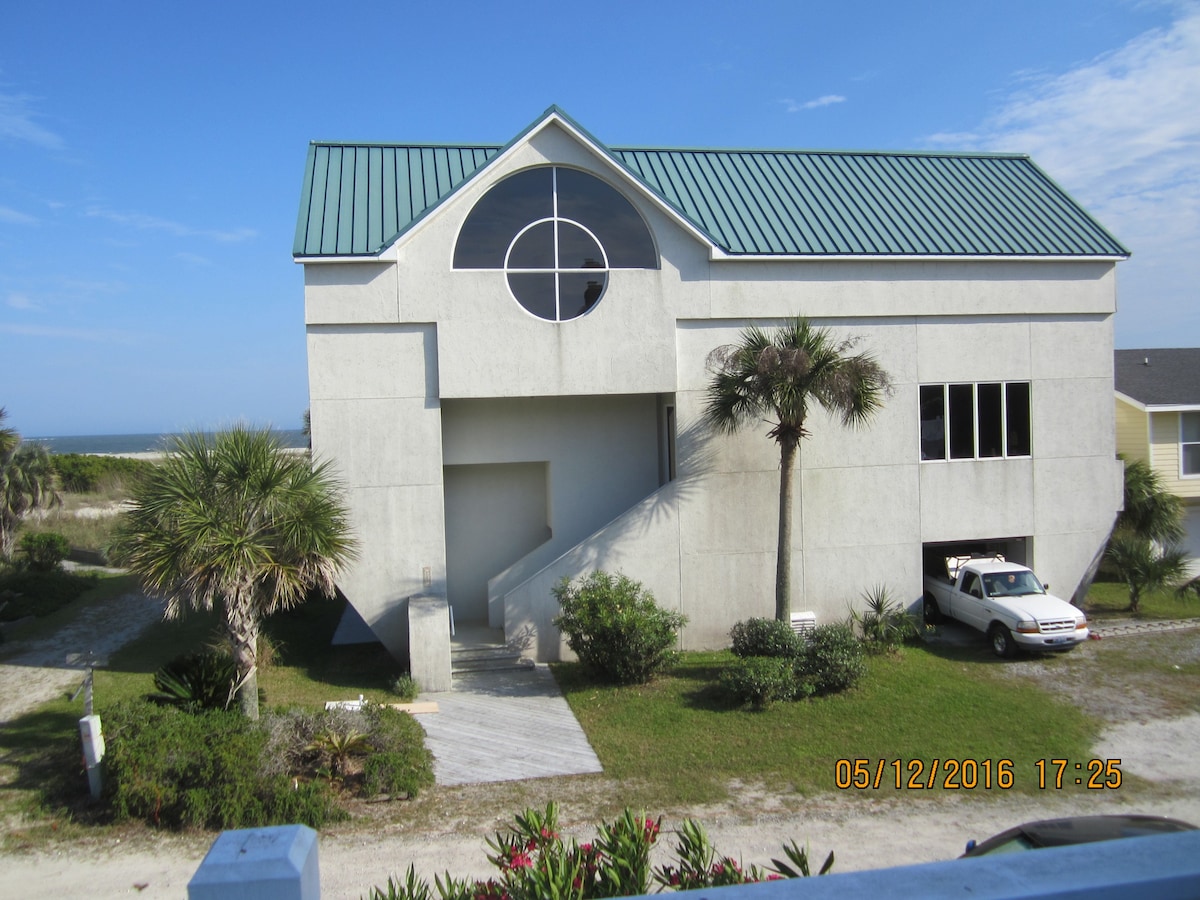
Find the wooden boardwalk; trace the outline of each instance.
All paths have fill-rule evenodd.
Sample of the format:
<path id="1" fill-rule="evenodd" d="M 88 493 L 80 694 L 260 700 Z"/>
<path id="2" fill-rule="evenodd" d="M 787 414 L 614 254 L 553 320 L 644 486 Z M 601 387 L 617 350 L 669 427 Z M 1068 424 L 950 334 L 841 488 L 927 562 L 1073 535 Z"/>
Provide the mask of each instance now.
<path id="1" fill-rule="evenodd" d="M 546 666 L 454 675 L 454 690 L 424 696 L 437 702 L 439 712 L 414 715 L 426 732 L 428 746 L 435 758 L 436 783 L 450 785 L 519 780 L 543 777 L 602 772 L 602 766 Z"/>

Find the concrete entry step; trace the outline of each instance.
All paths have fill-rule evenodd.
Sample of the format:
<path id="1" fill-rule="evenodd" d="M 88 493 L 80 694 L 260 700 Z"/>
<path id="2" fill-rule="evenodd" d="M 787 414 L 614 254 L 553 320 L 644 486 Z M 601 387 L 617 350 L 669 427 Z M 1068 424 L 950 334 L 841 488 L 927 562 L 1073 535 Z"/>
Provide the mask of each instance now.
<path id="1" fill-rule="evenodd" d="M 533 665 L 532 661 L 523 659 L 519 650 L 506 645 L 503 630 L 490 628 L 483 625 L 468 625 L 458 627 L 451 639 L 451 665 L 452 675 L 479 672 L 501 671 L 519 668 L 528 668 Z"/>

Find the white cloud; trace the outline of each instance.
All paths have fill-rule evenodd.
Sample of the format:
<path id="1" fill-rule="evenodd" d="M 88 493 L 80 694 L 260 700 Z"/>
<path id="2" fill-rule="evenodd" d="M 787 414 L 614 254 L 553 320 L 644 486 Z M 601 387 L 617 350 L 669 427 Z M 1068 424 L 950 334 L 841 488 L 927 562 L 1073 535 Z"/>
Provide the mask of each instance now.
<path id="1" fill-rule="evenodd" d="M 936 134 L 927 139 L 934 145 L 1025 152 L 1102 221 L 1136 256 L 1119 267 L 1122 312 L 1118 317 L 1118 345 L 1188 342 L 1200 347 L 1200 180 L 1200 8 L 1187 5 L 1170 25 L 1146 32 L 1117 49 L 1060 74 L 1020 74 L 1022 86 L 970 134 Z"/>
<path id="2" fill-rule="evenodd" d="M 64 143 L 61 137 L 38 124 L 31 106 L 34 99 L 28 95 L 0 93 L 0 138 L 30 143 L 51 150 L 61 149 Z"/>
<path id="3" fill-rule="evenodd" d="M 781 100 L 789 114 L 801 111 L 814 109 L 826 106 L 845 102 L 847 98 L 840 95 L 829 94 L 804 102 L 798 102 L 790 98 Z"/>
<path id="4" fill-rule="evenodd" d="M 142 340 L 133 334 L 107 329 L 74 329 L 49 326 L 40 326 L 22 325 L 0 322 L 0 332 L 31 337 L 38 337 L 104 343 L 135 344 Z"/>
<path id="5" fill-rule="evenodd" d="M 19 310 L 36 310 L 41 308 L 25 294 L 17 293 L 10 293 L 6 301 L 7 305 L 11 308 Z"/>
<path id="6" fill-rule="evenodd" d="M 0 223 L 13 224 L 35 224 L 39 221 L 34 217 L 7 207 L 0 206 Z"/>
<path id="7" fill-rule="evenodd" d="M 84 213 L 87 217 L 101 218 L 114 223 L 142 230 L 162 231 L 180 237 L 197 237 L 223 242 L 237 242 L 257 237 L 257 230 L 246 228 L 238 228 L 229 230 L 201 229 L 140 212 L 121 212 L 94 206 L 86 209 Z"/>

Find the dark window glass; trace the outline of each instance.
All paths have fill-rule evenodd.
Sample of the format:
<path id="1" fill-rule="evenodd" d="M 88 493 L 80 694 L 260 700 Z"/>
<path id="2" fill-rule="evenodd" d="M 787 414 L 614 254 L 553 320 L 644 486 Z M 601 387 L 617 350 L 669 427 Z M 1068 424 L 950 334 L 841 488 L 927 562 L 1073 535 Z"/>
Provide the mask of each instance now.
<path id="1" fill-rule="evenodd" d="M 509 288 L 522 306 L 533 314 L 554 321 L 570 319 L 588 312 L 598 301 L 606 288 L 609 268 L 658 268 L 658 258 L 648 229 L 632 204 L 614 188 L 585 172 L 547 167 L 519 173 L 493 186 L 468 214 L 455 249 L 454 266 L 461 268 L 507 268 Z M 546 275 L 522 270 L 544 270 Z"/>
<path id="2" fill-rule="evenodd" d="M 945 404 L 944 387 L 940 385 L 926 385 L 920 387 L 920 436 L 921 458 L 927 460 L 944 460 L 946 455 L 945 442 Z"/>
<path id="3" fill-rule="evenodd" d="M 590 310 L 601 297 L 607 279 L 604 271 L 596 273 L 564 273 L 559 275 L 559 319 L 565 320 L 577 317 Z"/>
<path id="4" fill-rule="evenodd" d="M 1200 474 L 1200 444 L 1183 444 L 1182 465 L 1182 475 L 1196 475 Z"/>
<path id="5" fill-rule="evenodd" d="M 1007 442 L 1006 455 L 1011 456 L 1031 456 L 1031 422 L 1030 383 L 1010 383 L 1006 386 L 1006 402 Z"/>
<path id="6" fill-rule="evenodd" d="M 540 168 L 518 173 L 496 184 L 479 200 L 465 221 L 455 248 L 454 267 L 459 268 L 503 268 L 505 255 L 515 235 L 529 223 L 553 216 L 553 192 L 552 169 Z"/>
<path id="7" fill-rule="evenodd" d="M 551 269 L 555 268 L 554 251 L 554 222 L 541 222 L 530 228 L 515 241 L 509 254 L 507 266 L 511 269 Z"/>
<path id="8" fill-rule="evenodd" d="M 608 254 L 610 266 L 614 268 L 657 268 L 658 262 L 653 242 L 645 223 L 630 202 L 612 187 L 594 176 L 576 170 L 559 168 L 558 173 L 558 215 L 581 223 L 593 232 L 604 246 Z"/>
<path id="9" fill-rule="evenodd" d="M 537 317 L 553 321 L 557 320 L 556 289 L 556 276 L 552 273 L 508 273 L 508 279 L 511 291 L 525 309 Z"/>
<path id="10" fill-rule="evenodd" d="M 977 386 L 978 429 L 977 434 L 978 456 L 982 458 L 1001 457 L 1004 452 L 1003 442 L 1002 385 L 998 383 L 984 383 Z"/>
<path id="11" fill-rule="evenodd" d="M 950 455 L 952 459 L 971 458 L 975 457 L 974 438 L 974 384 L 951 384 L 948 389 L 949 401 L 949 431 Z"/>
<path id="12" fill-rule="evenodd" d="M 559 257 L 558 266 L 563 269 L 582 268 L 591 268 L 600 269 L 605 268 L 603 252 L 594 239 L 578 226 L 568 222 L 559 222 Z"/>

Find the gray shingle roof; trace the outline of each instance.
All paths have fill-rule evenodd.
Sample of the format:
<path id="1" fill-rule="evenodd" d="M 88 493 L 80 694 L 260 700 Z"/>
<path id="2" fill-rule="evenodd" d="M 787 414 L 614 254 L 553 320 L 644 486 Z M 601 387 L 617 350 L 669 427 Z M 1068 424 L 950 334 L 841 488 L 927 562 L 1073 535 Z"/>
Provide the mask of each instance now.
<path id="1" fill-rule="evenodd" d="M 627 149 L 605 147 L 553 106 L 522 135 L 554 115 L 578 130 L 602 152 L 728 254 L 778 256 L 983 256 L 1126 257 L 1130 252 L 1024 155 L 800 151 Z M 310 144 L 293 251 L 296 256 L 375 255 L 443 202 L 502 151 L 502 147 L 314 143 Z"/>
<path id="2" fill-rule="evenodd" d="M 1176 405 L 1200 405 L 1200 348 L 1152 348 L 1116 350 L 1114 354 L 1114 377 L 1116 390 L 1145 405 L 1155 406 Z"/>

